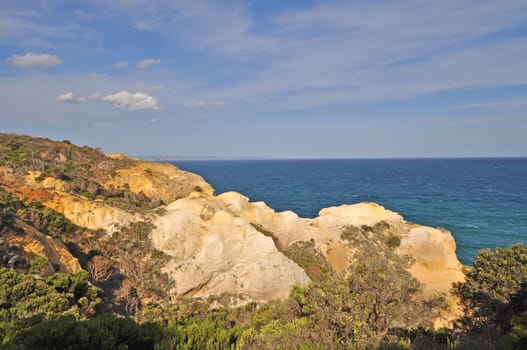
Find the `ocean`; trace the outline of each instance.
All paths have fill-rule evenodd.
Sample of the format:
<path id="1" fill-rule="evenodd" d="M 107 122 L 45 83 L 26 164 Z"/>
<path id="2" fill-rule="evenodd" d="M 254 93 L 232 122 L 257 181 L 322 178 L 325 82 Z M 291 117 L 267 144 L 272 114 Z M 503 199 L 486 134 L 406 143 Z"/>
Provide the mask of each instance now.
<path id="1" fill-rule="evenodd" d="M 401 214 L 408 221 L 434 227 L 443 227 L 451 231 L 456 239 L 458 256 L 463 264 L 470 265 L 480 249 L 487 248 L 504 247 L 527 240 L 527 158 L 479 158 L 475 159 L 387 159 L 365 160 L 243 160 L 213 161 L 173 161 L 178 167 L 200 174 L 215 188 L 217 194 L 233 190 L 248 196 L 251 201 L 263 201 L 277 211 L 292 210 L 302 217 L 315 218 L 321 208 L 365 201 L 375 202 Z"/>

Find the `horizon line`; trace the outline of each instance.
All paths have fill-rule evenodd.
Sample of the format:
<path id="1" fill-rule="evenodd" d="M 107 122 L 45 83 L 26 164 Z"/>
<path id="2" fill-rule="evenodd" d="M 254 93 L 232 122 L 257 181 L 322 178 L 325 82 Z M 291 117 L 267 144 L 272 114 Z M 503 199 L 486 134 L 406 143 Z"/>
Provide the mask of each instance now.
<path id="1" fill-rule="evenodd" d="M 281 160 L 452 160 L 499 159 L 527 159 L 527 155 L 515 156 L 412 156 L 390 157 L 269 157 L 265 156 L 259 157 L 241 157 L 235 156 L 231 157 L 219 156 L 198 156 L 194 157 L 190 156 L 137 156 L 133 155 L 133 157 L 148 161 L 258 161 Z"/>

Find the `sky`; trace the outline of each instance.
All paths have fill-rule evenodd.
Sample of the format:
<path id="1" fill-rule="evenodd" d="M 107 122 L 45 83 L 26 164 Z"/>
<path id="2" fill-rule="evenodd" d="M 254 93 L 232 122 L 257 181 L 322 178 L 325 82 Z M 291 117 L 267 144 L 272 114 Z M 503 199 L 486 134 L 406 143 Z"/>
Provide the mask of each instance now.
<path id="1" fill-rule="evenodd" d="M 108 153 L 119 152 L 137 156 L 162 156 L 200 158 L 365 158 L 527 156 L 527 0 L 358 1 L 268 0 L 1 0 L 0 5 L 0 132 L 22 133 L 97 147 Z"/>

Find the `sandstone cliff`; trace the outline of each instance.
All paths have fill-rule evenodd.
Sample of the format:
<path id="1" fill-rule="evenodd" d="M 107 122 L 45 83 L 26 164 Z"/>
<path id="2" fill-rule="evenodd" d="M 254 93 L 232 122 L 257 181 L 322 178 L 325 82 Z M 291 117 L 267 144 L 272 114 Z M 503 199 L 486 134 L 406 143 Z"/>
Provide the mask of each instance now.
<path id="1" fill-rule="evenodd" d="M 152 222 L 155 228 L 144 239 L 150 240 L 153 247 L 167 255 L 167 259 L 155 269 L 167 274 L 170 281 L 167 285 L 168 293 L 173 297 L 221 298 L 224 304 L 238 305 L 253 301 L 266 301 L 279 298 L 286 298 L 295 284 L 308 284 L 309 278 L 305 271 L 285 254 L 288 247 L 298 242 L 310 242 L 331 264 L 336 272 L 344 272 L 354 261 L 354 254 L 364 241 L 383 241 L 399 254 L 409 254 L 414 260 L 409 270 L 422 284 L 426 295 L 449 294 L 452 283 L 463 280 L 462 266 L 457 258 L 455 242 L 450 232 L 406 222 L 400 215 L 374 203 L 360 203 L 323 209 L 315 219 L 302 218 L 290 211 L 277 213 L 262 202 L 251 203 L 248 198 L 236 192 L 229 192 L 215 196 L 213 188 L 198 175 L 183 171 L 173 165 L 145 162 L 119 155 L 106 156 L 89 149 L 76 148 L 68 143 L 53 144 L 53 152 L 45 148 L 32 159 L 24 149 L 24 142 L 40 143 L 23 137 L 5 147 L 7 156 L 0 165 L 0 185 L 25 201 L 36 200 L 63 215 L 76 225 L 93 230 L 104 230 L 109 237 L 131 224 L 139 222 Z M 80 268 L 75 258 L 68 256 L 63 245 L 47 243 L 47 238 L 34 232 L 31 237 L 17 238 L 17 242 L 28 250 L 47 255 L 65 271 L 74 271 Z M 445 325 L 456 316 L 454 301 L 446 297 L 452 308 L 437 325 Z M 50 168 L 40 160 L 45 157 L 56 166 Z M 87 254 L 91 249 L 88 243 L 81 246 Z M 83 167 L 83 171 L 76 171 L 76 164 Z M 20 163 L 22 167 L 13 166 Z"/>
<path id="2" fill-rule="evenodd" d="M 435 326 L 444 326 L 457 316 L 455 301 L 448 296 L 452 283 L 464 280 L 462 265 L 457 258 L 455 242 L 450 232 L 405 222 L 401 216 L 375 203 L 362 203 L 323 209 L 316 219 L 304 219 L 289 211 L 277 213 L 261 202 L 251 203 L 246 197 L 234 191 L 216 196 L 194 195 L 170 204 L 165 215 L 157 217 L 154 221 L 156 227 L 152 234 L 154 245 L 175 259 L 165 269 L 178 280 L 185 280 L 172 291 L 177 294 L 190 293 L 197 296 L 217 295 L 229 290 L 248 299 L 266 300 L 286 295 L 293 284 L 306 282 L 307 278 L 290 264 L 276 264 L 278 255 L 291 244 L 298 241 L 313 242 L 338 272 L 353 264 L 353 255 L 356 248 L 352 242 L 368 233 L 370 228 L 378 228 L 380 235 L 397 237 L 400 243 L 396 249 L 398 253 L 411 255 L 414 261 L 409 270 L 423 285 L 424 293 L 428 296 L 445 294 L 451 308 Z M 254 274 L 253 266 L 256 262 L 265 273 Z M 258 291 L 246 287 L 258 285 Z"/>
<path id="3" fill-rule="evenodd" d="M 163 269 L 176 280 L 172 292 L 177 295 L 190 295 L 198 297 L 207 297 L 227 294 L 231 296 L 233 305 L 253 300 L 264 301 L 287 297 L 293 286 L 297 284 L 306 284 L 309 280 L 305 272 L 297 265 L 283 254 L 275 245 L 272 238 L 267 237 L 255 229 L 248 220 L 233 214 L 216 197 L 199 194 L 193 194 L 187 198 L 178 200 L 167 206 L 167 213 L 154 219 L 155 228 L 152 233 L 153 245 L 173 258 Z"/>

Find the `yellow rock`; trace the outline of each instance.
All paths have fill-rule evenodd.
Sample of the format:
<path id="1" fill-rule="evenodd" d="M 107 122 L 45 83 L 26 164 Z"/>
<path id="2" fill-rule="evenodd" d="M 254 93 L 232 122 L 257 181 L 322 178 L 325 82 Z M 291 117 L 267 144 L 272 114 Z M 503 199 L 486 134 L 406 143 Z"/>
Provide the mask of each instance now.
<path id="1" fill-rule="evenodd" d="M 62 192 L 66 190 L 66 182 L 52 177 L 47 177 L 41 181 L 37 181 L 36 178 L 41 177 L 42 173 L 38 171 L 29 171 L 25 177 L 25 184 L 34 188 L 44 189 L 58 191 Z"/>
<path id="2" fill-rule="evenodd" d="M 172 292 L 176 295 L 188 295 L 196 297 L 218 296 L 227 293 L 234 296 L 231 301 L 232 306 L 240 305 L 251 301 L 267 301 L 279 298 L 286 298 L 294 285 L 307 283 L 309 279 L 302 269 L 278 250 L 272 239 L 257 231 L 247 220 L 232 214 L 216 197 L 196 193 L 190 197 L 178 200 L 166 207 L 166 213 L 154 221 L 156 228 L 152 233 L 152 239 L 155 246 L 173 258 L 164 269 L 176 282 Z"/>
<path id="3" fill-rule="evenodd" d="M 360 203 L 322 209 L 316 219 L 304 219 L 289 211 L 277 213 L 263 203 L 251 203 L 247 197 L 235 192 L 227 192 L 216 197 L 217 202 L 232 215 L 242 218 L 260 229 L 273 234 L 277 240 L 279 249 L 284 249 L 290 244 L 296 241 L 313 241 L 337 271 L 342 271 L 351 263 L 354 251 L 341 237 L 343 229 L 348 226 L 360 228 L 364 225 L 371 227 L 381 222 L 388 224 L 391 230 L 401 237 L 401 243 L 396 252 L 411 255 L 415 262 L 409 269 L 410 273 L 422 283 L 425 296 L 445 294 L 451 310 L 443 314 L 436 322 L 436 326 L 447 326 L 460 315 L 455 300 L 450 294 L 452 283 L 464 280 L 463 267 L 457 258 L 455 242 L 450 232 L 405 222 L 402 216 L 375 203 Z"/>
<path id="4" fill-rule="evenodd" d="M 40 232 L 20 219 L 15 219 L 15 225 L 23 230 L 23 234 L 9 234 L 2 236 L 3 240 L 11 244 L 20 246 L 27 252 L 40 257 L 47 257 L 52 264 L 59 267 L 59 272 L 72 273 L 80 271 L 81 267 L 77 259 L 73 257 L 66 247 L 60 242 Z"/>
<path id="5" fill-rule="evenodd" d="M 204 181 L 201 176 L 181 170 L 171 164 L 165 163 L 141 162 L 129 168 L 116 170 L 116 176 L 104 185 L 119 187 L 128 186 L 130 190 L 135 193 L 143 192 L 147 197 L 162 200 L 166 203 L 169 203 L 177 199 L 186 197 L 193 192 L 200 192 L 206 194 L 212 195 L 214 191 L 212 187 Z"/>
<path id="6" fill-rule="evenodd" d="M 412 266 L 411 271 L 415 271 L 415 275 L 421 275 L 420 278 L 425 285 L 426 289 L 432 292 L 442 289 L 442 283 L 444 280 L 453 281 L 458 281 L 463 279 L 462 266 L 455 253 L 456 249 L 456 244 L 450 232 L 422 226 L 411 228 L 401 241 L 400 250 L 405 253 L 412 255 L 416 261 Z M 434 271 L 433 276 L 426 272 L 421 274 L 417 271 Z"/>
<path id="7" fill-rule="evenodd" d="M 143 217 L 137 214 L 132 214 L 121 209 L 107 205 L 101 202 L 84 199 L 64 193 L 55 193 L 52 199 L 43 201 L 45 206 L 53 209 L 58 212 L 63 214 L 68 220 L 79 226 L 95 230 L 102 229 L 110 234 L 117 231 L 133 222 L 144 220 Z"/>

